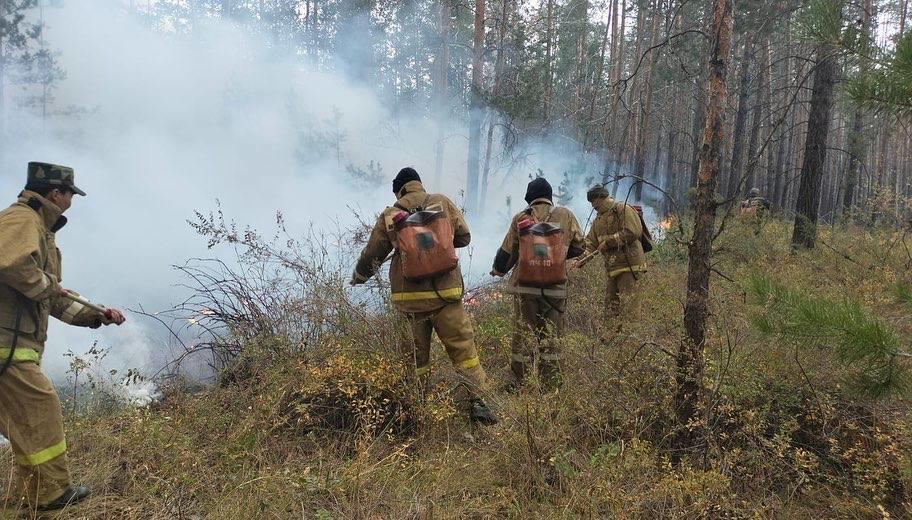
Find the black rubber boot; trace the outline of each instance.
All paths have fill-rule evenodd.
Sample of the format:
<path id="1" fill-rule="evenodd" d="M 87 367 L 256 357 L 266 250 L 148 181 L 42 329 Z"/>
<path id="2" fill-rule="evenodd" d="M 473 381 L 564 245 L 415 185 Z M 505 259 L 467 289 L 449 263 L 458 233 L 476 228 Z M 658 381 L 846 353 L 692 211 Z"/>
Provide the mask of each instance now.
<path id="1" fill-rule="evenodd" d="M 77 503 L 85 499 L 91 495 L 91 491 L 89 487 L 80 485 L 69 485 L 58 498 L 42 506 L 38 506 L 38 510 L 43 511 L 59 510 Z"/>
<path id="2" fill-rule="evenodd" d="M 473 399 L 470 404 L 470 418 L 473 422 L 477 422 L 486 426 L 497 424 L 498 420 L 494 414 L 481 399 Z"/>

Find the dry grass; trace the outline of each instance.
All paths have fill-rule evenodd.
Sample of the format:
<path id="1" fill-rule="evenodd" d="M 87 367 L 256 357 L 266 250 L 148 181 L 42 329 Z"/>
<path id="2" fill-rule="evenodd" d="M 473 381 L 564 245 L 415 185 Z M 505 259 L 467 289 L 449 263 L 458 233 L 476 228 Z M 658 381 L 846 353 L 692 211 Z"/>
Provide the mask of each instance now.
<path id="1" fill-rule="evenodd" d="M 889 289 L 905 273 L 905 253 L 892 233 L 825 229 L 821 247 L 810 253 L 790 254 L 786 226 L 772 221 L 758 234 L 737 226 L 720 239 L 713 289 L 713 328 L 706 350 L 706 448 L 685 454 L 677 465 L 669 441 L 676 428 L 672 406 L 673 358 L 680 337 L 685 269 L 681 246 L 666 241 L 651 257 L 651 270 L 642 281 L 639 320 L 627 316 L 620 333 L 600 321 L 602 276 L 595 262 L 574 277 L 568 333 L 564 339 L 565 383 L 560 392 L 542 395 L 533 387 L 518 395 L 492 394 L 503 420 L 496 428 L 477 428 L 465 420 L 455 379 L 441 348 L 435 348 L 433 385 L 429 393 L 419 394 L 403 374 L 388 315 L 360 318 L 332 332 L 332 342 L 284 357 L 254 343 L 247 346 L 245 377 L 195 396 L 174 392 L 156 408 L 74 419 L 67 426 L 73 473 L 97 490 L 94 499 L 59 518 L 631 518 L 903 518 L 910 505 L 910 420 L 907 403 L 900 395 L 873 403 L 851 395 L 840 384 L 847 372 L 825 348 L 797 351 L 791 346 L 762 338 L 750 328 L 751 307 L 743 285 L 752 272 L 766 272 L 792 287 L 834 298 L 852 298 L 889 320 L 906 337 L 912 337 L 906 304 L 897 302 Z M 511 305 L 494 290 L 472 307 L 482 359 L 496 385 L 508 376 Z M 344 412 L 324 413 L 328 403 Z"/>

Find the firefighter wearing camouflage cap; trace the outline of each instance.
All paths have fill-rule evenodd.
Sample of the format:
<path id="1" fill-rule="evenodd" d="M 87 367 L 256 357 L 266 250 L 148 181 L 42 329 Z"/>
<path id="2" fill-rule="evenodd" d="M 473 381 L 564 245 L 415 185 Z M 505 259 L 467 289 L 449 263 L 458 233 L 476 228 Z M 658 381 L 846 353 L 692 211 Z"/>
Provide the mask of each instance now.
<path id="1" fill-rule="evenodd" d="M 33 162 L 28 164 L 27 185 L 15 203 L 0 213 L 0 433 L 10 441 L 17 465 L 16 494 L 7 495 L 20 505 L 33 509 L 59 509 L 89 496 L 88 487 L 72 485 L 68 468 L 60 401 L 52 384 L 40 369 L 46 339 L 49 315 L 74 326 L 93 327 L 124 322 L 123 314 L 114 308 L 99 312 L 65 296 L 70 292 L 61 287 L 61 256 L 55 242 L 55 235 L 68 221 L 62 214 L 71 206 L 74 194 L 85 195 L 76 185 L 73 168 L 45 163 Z"/>
<path id="2" fill-rule="evenodd" d="M 637 282 L 646 268 L 646 259 L 640 238 L 643 233 L 640 217 L 635 208 L 623 202 L 615 201 L 603 185 L 595 185 L 587 191 L 587 199 L 597 214 L 586 237 L 586 253 L 598 251 L 603 255 L 606 274 L 606 287 L 605 310 L 606 319 L 615 321 L 615 328 L 619 328 L 622 301 L 628 301 L 634 315 L 636 310 L 635 291 Z"/>

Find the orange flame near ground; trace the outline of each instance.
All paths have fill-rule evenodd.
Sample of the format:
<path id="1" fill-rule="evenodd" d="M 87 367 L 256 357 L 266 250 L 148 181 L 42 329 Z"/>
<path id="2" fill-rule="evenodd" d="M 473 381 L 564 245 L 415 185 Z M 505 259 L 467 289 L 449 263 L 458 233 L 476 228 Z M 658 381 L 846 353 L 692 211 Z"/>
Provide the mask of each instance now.
<path id="1" fill-rule="evenodd" d="M 668 217 L 658 223 L 659 228 L 663 230 L 667 230 L 671 228 L 673 224 L 673 219 L 672 217 Z"/>

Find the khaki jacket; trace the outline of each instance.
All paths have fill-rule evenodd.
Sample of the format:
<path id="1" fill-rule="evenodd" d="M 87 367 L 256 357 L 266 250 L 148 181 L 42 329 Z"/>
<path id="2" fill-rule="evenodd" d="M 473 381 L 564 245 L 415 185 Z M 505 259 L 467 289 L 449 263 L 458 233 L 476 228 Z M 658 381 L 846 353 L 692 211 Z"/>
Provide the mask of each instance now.
<path id="1" fill-rule="evenodd" d="M 564 231 L 562 235 L 564 245 L 568 247 L 567 259 L 574 258 L 583 254 L 585 243 L 581 228 L 574 214 L 570 209 L 563 207 L 555 207 L 549 199 L 541 198 L 532 201 L 529 207 L 515 215 L 512 219 L 506 235 L 494 260 L 493 273 L 499 275 L 504 275 L 514 267 L 519 257 L 519 235 L 517 224 L 524 217 L 530 215 L 538 222 L 548 222 L 556 224 Z M 510 278 L 510 292 L 542 295 L 542 288 L 523 287 L 518 283 L 516 270 Z M 545 296 L 558 297 L 566 297 L 566 288 L 564 284 L 544 289 Z"/>
<path id="2" fill-rule="evenodd" d="M 400 311 L 413 313 L 434 311 L 448 304 L 461 301 L 464 291 L 462 274 L 458 264 L 455 269 L 434 279 L 417 282 L 406 280 L 402 274 L 399 252 L 396 248 L 397 236 L 392 218 L 401 210 L 396 207 L 388 207 L 379 216 L 373 228 L 367 244 L 361 254 L 355 268 L 353 278 L 356 283 L 363 283 L 375 274 L 386 257 L 393 251 L 390 269 L 391 300 Z M 460 210 L 450 199 L 441 194 L 428 194 L 420 181 L 412 181 L 405 184 L 398 194 L 397 205 L 411 211 L 419 207 L 435 209 L 439 208 L 447 214 L 454 233 L 454 247 L 459 248 L 467 246 L 471 239 L 469 228 Z"/>
<path id="3" fill-rule="evenodd" d="M 67 223 L 57 206 L 34 192 L 24 191 L 13 205 L 0 212 L 0 363 L 5 361 L 15 333 L 17 317 L 20 311 L 17 345 L 13 360 L 40 362 L 47 336 L 48 318 L 52 316 L 72 325 L 94 327 L 100 326 L 103 316 L 96 311 L 57 295 L 62 277 L 61 254 L 55 243 L 55 233 Z"/>
<path id="4" fill-rule="evenodd" d="M 643 232 L 638 213 L 633 207 L 606 197 L 599 200 L 596 207 L 597 215 L 586 238 L 586 253 L 596 250 L 602 244 L 607 244 L 607 250 L 602 252 L 608 274 L 613 277 L 625 272 L 640 272 L 646 270 L 646 261 L 640 238 Z"/>

